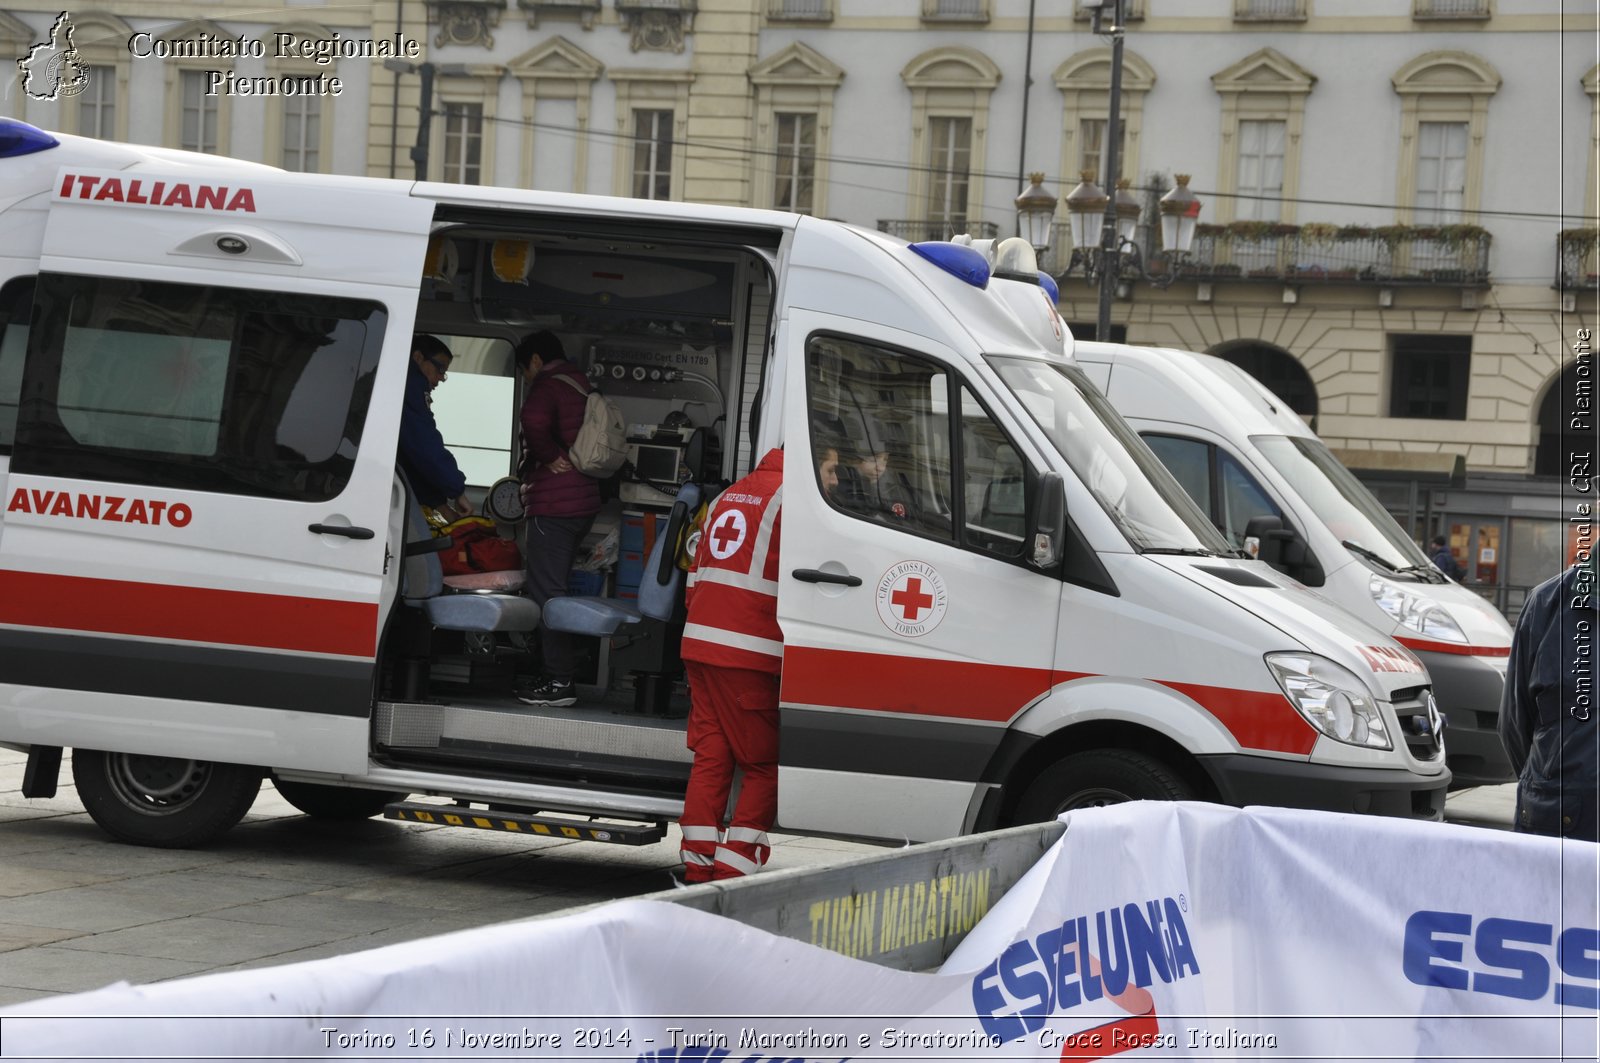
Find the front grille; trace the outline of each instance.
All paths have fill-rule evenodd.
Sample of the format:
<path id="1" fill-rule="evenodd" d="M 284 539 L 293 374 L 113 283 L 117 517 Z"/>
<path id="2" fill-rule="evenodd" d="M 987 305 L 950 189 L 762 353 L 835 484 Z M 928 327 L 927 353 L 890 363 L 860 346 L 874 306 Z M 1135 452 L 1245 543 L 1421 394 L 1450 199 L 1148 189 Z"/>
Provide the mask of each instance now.
<path id="1" fill-rule="evenodd" d="M 1439 759 L 1443 750 L 1442 735 L 1444 718 L 1432 704 L 1431 691 L 1426 686 L 1396 692 L 1393 705 L 1407 749 L 1417 761 L 1426 762 Z M 1435 726 L 1435 718 L 1439 725 Z"/>

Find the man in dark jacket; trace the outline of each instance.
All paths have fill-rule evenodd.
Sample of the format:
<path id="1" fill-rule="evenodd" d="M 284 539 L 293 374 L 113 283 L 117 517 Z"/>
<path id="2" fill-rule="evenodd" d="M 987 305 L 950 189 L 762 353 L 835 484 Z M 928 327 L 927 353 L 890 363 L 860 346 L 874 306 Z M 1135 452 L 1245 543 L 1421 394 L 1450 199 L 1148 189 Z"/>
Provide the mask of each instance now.
<path id="1" fill-rule="evenodd" d="M 400 426 L 398 455 L 400 465 L 410 483 L 413 494 L 421 504 L 434 508 L 449 507 L 462 516 L 472 513 L 472 504 L 465 494 L 466 481 L 453 456 L 445 445 L 430 408 L 429 393 L 445 379 L 453 357 L 448 347 L 434 335 L 418 334 L 413 337 L 411 363 L 408 367 L 405 397 Z"/>
<path id="2" fill-rule="evenodd" d="M 1430 558 L 1433 564 L 1446 576 L 1459 581 L 1463 575 L 1463 571 L 1450 549 L 1446 540 L 1442 535 L 1435 535 L 1431 541 L 1431 554 Z"/>
<path id="3" fill-rule="evenodd" d="M 565 594 L 575 554 L 601 506 L 599 482 L 575 469 L 566 453 L 582 426 L 590 386 L 582 370 L 566 359 L 560 340 L 547 330 L 524 337 L 515 350 L 515 360 L 524 382 L 525 396 L 521 412 L 523 441 L 522 492 L 527 519 L 524 555 L 527 575 L 525 591 L 542 609 L 550 598 Z M 577 702 L 573 679 L 576 649 L 573 636 L 542 627 L 543 677 L 517 695 L 525 704 L 567 706 Z"/>
<path id="4" fill-rule="evenodd" d="M 1527 598 L 1514 633 L 1499 721 L 1499 733 L 1519 778 L 1515 826 L 1518 831 L 1600 842 L 1600 734 L 1597 730 L 1595 673 L 1597 612 L 1594 558 L 1590 558 L 1537 586 Z"/>

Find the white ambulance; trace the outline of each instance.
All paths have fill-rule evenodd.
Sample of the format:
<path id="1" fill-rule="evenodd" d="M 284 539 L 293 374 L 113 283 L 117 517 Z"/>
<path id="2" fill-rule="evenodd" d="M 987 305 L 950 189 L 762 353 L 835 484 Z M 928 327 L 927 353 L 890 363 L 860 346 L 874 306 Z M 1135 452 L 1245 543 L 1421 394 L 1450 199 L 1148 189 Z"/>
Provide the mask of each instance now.
<path id="1" fill-rule="evenodd" d="M 1243 545 L 1253 519 L 1269 518 L 1256 536 L 1273 566 L 1310 586 L 1418 654 L 1428 669 L 1435 696 L 1447 720 L 1448 760 L 1454 787 L 1495 784 L 1515 779 L 1496 729 L 1513 629 L 1488 601 L 1442 574 L 1364 486 L 1336 458 L 1297 414 L 1245 371 L 1218 357 L 1177 350 L 1085 342 L 1076 346 L 1078 362 L 1235 547 Z"/>
<path id="2" fill-rule="evenodd" d="M 1198 797 L 1439 819 L 1449 778 L 1427 674 L 1416 657 L 1287 578 L 1234 552 L 1070 359 L 1068 337 L 1022 243 L 990 262 L 973 248 L 913 244 L 819 219 L 734 208 L 288 173 L 213 158 L 55 135 L 0 119 L 0 483 L 0 742 L 29 751 L 26 794 L 52 793 L 65 747 L 80 795 L 99 824 L 124 841 L 167 846 L 203 843 L 240 819 L 266 776 L 311 815 L 408 818 L 607 841 L 654 841 L 679 811 L 689 763 L 673 660 L 673 623 L 635 620 L 673 567 L 641 564 L 681 481 L 729 482 L 770 447 L 786 445 L 780 619 L 784 634 L 780 828 L 892 841 L 935 839 L 1120 799 Z M 519 704 L 502 666 L 542 617 L 506 584 L 446 586 L 395 461 L 412 332 L 441 335 L 458 355 L 433 407 L 479 488 L 517 467 L 514 341 L 548 328 L 626 413 L 634 457 L 603 517 L 621 530 L 619 557 L 602 595 L 562 612 L 561 629 L 616 626 L 596 647 L 590 695 L 569 709 Z M 839 457 L 839 486 L 826 493 L 817 462 Z"/>

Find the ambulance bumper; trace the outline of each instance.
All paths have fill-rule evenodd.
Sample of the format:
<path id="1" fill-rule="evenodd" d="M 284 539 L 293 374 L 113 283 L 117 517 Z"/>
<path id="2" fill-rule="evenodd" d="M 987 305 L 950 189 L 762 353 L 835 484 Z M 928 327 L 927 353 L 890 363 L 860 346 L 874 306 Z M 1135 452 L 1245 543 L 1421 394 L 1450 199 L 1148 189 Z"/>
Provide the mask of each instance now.
<path id="1" fill-rule="evenodd" d="M 1225 803 L 1240 806 L 1257 804 L 1392 816 L 1431 821 L 1442 821 L 1451 773 L 1447 770 L 1436 776 L 1421 776 L 1402 769 L 1368 769 L 1328 766 L 1235 754 L 1199 757 Z"/>

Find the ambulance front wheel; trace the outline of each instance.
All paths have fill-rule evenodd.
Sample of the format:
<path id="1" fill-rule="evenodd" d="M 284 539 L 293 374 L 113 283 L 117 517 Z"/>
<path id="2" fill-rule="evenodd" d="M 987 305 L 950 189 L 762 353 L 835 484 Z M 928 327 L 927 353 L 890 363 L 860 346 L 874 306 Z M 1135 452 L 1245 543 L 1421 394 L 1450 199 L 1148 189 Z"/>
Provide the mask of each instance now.
<path id="1" fill-rule="evenodd" d="M 1120 749 L 1099 749 L 1070 754 L 1045 769 L 1029 785 L 1018 802 L 1015 820 L 1018 824 L 1047 821 L 1074 809 L 1101 806 L 1135 800 L 1190 800 L 1197 796 L 1193 788 L 1166 764 L 1142 752 Z"/>
<path id="2" fill-rule="evenodd" d="M 263 773 L 259 768 L 179 758 L 73 749 L 72 772 L 81 802 L 97 824 L 120 842 L 163 848 L 188 848 L 210 842 L 237 824 L 251 807 L 260 789 Z"/>
<path id="3" fill-rule="evenodd" d="M 381 814 L 388 804 L 405 799 L 408 794 L 286 781 L 273 776 L 273 782 L 280 795 L 292 806 L 313 819 L 333 821 L 359 821 Z"/>

